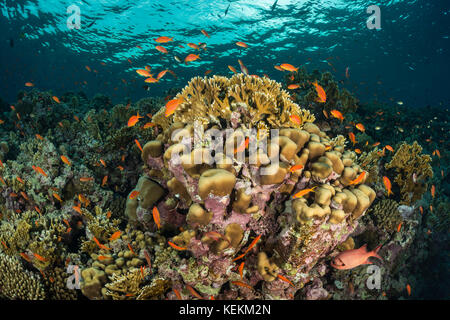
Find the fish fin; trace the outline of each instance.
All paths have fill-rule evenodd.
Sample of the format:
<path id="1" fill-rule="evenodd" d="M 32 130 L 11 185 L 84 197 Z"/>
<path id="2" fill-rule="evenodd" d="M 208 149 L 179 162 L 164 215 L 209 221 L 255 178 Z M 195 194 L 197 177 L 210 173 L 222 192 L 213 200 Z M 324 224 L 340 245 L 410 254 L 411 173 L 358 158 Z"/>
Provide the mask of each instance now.
<path id="1" fill-rule="evenodd" d="M 367 250 L 367 244 L 365 244 L 358 249 L 359 250 L 366 252 Z"/>
<path id="2" fill-rule="evenodd" d="M 369 258 L 362 264 L 373 264 L 373 262 L 371 262 L 370 263 Z"/>

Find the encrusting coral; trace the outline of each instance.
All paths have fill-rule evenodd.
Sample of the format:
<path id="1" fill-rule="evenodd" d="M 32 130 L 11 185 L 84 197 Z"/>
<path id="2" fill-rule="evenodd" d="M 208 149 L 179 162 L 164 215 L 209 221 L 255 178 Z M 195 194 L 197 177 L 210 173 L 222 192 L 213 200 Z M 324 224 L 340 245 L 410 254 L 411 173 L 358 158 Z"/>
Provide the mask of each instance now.
<path id="1" fill-rule="evenodd" d="M 410 145 L 406 143 L 402 143 L 394 155 L 391 161 L 385 165 L 385 169 L 394 169 L 397 174 L 394 179 L 395 183 L 399 186 L 401 195 L 401 203 L 403 204 L 410 205 L 421 199 L 423 194 L 427 189 L 427 185 L 426 180 L 433 177 L 433 171 L 430 164 L 431 160 L 431 156 L 422 153 L 422 148 L 415 140 L 414 143 Z"/>

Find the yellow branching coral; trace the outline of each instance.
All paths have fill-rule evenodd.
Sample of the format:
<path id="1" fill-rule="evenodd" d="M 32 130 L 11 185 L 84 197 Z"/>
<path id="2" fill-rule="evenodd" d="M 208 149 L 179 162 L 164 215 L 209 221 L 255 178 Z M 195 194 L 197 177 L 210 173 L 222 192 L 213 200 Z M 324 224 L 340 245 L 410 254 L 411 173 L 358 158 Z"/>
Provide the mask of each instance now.
<path id="1" fill-rule="evenodd" d="M 9 299 L 30 300 L 42 300 L 46 298 L 44 289 L 39 277 L 33 273 L 27 270 L 24 270 L 20 261 L 15 257 L 10 257 L 4 254 L 0 253 L 0 294 Z"/>
<path id="2" fill-rule="evenodd" d="M 210 123 L 220 124 L 220 118 L 230 120 L 234 111 L 240 110 L 243 117 L 242 122 L 252 127 L 262 128 L 267 127 L 274 128 L 291 127 L 300 128 L 305 123 L 314 121 L 315 117 L 307 110 L 303 109 L 291 100 L 288 92 L 282 89 L 280 84 L 265 77 L 259 78 L 239 74 L 229 78 L 218 76 L 207 78 L 194 77 L 185 88 L 174 98 L 183 100 L 170 120 L 165 117 L 163 108 L 154 117 L 154 123 L 162 127 L 164 131 L 173 123 L 191 123 L 196 120 L 205 124 Z M 290 119 L 291 115 L 299 116 L 300 121 L 299 125 Z"/>
<path id="3" fill-rule="evenodd" d="M 390 162 L 384 166 L 387 169 L 395 169 L 397 175 L 394 180 L 400 188 L 401 195 L 402 199 L 401 204 L 411 205 L 411 204 L 420 199 L 427 188 L 426 179 L 433 177 L 433 172 L 430 164 L 431 158 L 429 155 L 421 154 L 423 148 L 415 141 L 411 146 L 404 142 L 397 151 Z"/>

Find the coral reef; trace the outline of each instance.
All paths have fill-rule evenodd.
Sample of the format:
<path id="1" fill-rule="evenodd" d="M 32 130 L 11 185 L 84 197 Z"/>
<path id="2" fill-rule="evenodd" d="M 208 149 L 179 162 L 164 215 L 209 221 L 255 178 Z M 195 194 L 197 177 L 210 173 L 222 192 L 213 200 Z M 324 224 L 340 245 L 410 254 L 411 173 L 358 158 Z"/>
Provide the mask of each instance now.
<path id="1" fill-rule="evenodd" d="M 399 186 L 402 200 L 401 201 L 402 204 L 410 205 L 420 199 L 427 188 L 426 180 L 433 177 L 433 172 L 430 163 L 432 158 L 428 155 L 422 154 L 422 148 L 416 141 L 411 145 L 406 143 L 402 143 L 394 155 L 391 161 L 385 165 L 385 169 L 394 169 L 397 174 L 394 180 L 398 186 Z"/>

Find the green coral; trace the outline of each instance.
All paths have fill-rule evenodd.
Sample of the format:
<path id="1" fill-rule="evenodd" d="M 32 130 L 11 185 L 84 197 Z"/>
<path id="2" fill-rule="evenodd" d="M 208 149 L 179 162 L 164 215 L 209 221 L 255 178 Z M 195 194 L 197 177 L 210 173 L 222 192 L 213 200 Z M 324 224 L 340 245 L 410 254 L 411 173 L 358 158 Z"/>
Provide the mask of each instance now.
<path id="1" fill-rule="evenodd" d="M 394 180 L 396 184 L 400 187 L 401 199 L 402 197 L 401 204 L 410 205 L 421 199 L 423 194 L 427 189 L 427 185 L 426 180 L 433 177 L 433 172 L 430 164 L 431 160 L 431 156 L 422 153 L 422 148 L 416 141 L 411 145 L 406 143 L 402 143 L 389 163 L 385 165 L 385 169 L 394 169 L 397 174 Z"/>
<path id="2" fill-rule="evenodd" d="M 368 214 L 373 218 L 375 222 L 377 227 L 383 229 L 391 234 L 396 229 L 398 225 L 402 220 L 402 218 L 398 210 L 399 204 L 395 201 L 391 199 L 383 199 L 371 207 Z"/>

